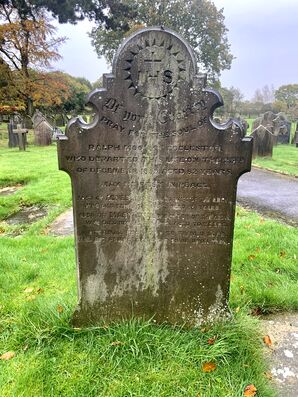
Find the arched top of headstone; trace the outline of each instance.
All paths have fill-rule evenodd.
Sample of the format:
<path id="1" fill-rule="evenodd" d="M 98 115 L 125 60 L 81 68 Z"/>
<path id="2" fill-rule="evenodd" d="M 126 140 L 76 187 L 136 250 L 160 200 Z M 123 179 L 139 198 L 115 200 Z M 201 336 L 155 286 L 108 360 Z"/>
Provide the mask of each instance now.
<path id="1" fill-rule="evenodd" d="M 185 80 L 189 82 L 196 75 L 197 69 L 195 56 L 192 49 L 182 37 L 172 30 L 161 27 L 150 27 L 138 31 L 127 38 L 119 48 L 114 59 L 113 66 L 113 74 L 117 76 L 123 76 L 134 95 L 140 94 L 150 99 L 165 97 L 173 90 L 180 80 Z M 151 87 L 153 78 L 155 83 L 153 88 Z"/>
<path id="2" fill-rule="evenodd" d="M 88 124 L 81 117 L 70 120 L 68 127 L 75 125 L 81 132 L 95 127 L 102 119 L 102 112 L 109 109 L 117 118 L 116 124 L 120 126 L 121 122 L 117 117 L 125 108 L 130 113 L 135 114 L 136 120 L 132 120 L 132 128 L 143 129 L 144 120 L 147 124 L 149 113 L 161 127 L 167 124 L 169 128 L 174 129 L 187 119 L 197 119 L 200 113 L 205 123 L 219 131 L 224 131 L 233 126 L 239 137 L 243 138 L 245 133 L 241 123 L 236 120 L 230 120 L 222 125 L 213 121 L 213 114 L 216 109 L 224 104 L 221 95 L 215 90 L 206 86 L 207 80 L 207 74 L 198 72 L 196 58 L 191 47 L 180 35 L 169 29 L 162 27 L 149 27 L 138 31 L 127 38 L 119 48 L 114 58 L 112 73 L 103 75 L 103 88 L 97 88 L 88 95 L 86 103 L 94 108 L 95 112 L 94 120 Z M 66 129 L 66 137 L 69 133 L 69 128 Z M 127 109 L 134 109 L 133 113 Z"/>
<path id="3" fill-rule="evenodd" d="M 221 96 L 214 90 L 206 87 L 206 75 L 198 73 L 193 52 L 187 43 L 174 32 L 160 27 L 140 30 L 125 41 L 116 54 L 112 74 L 103 75 L 103 88 L 94 90 L 87 99 L 95 108 L 95 119 L 88 125 L 78 118 L 70 122 L 64 136 L 58 138 L 59 167 L 71 176 L 72 184 L 79 281 L 80 301 L 73 323 L 79 325 L 101 321 L 112 321 L 118 318 L 129 318 L 132 314 L 162 322 L 196 325 L 228 315 L 227 305 L 237 181 L 239 176 L 250 169 L 252 138 L 245 138 L 239 121 L 217 124 L 213 119 L 213 111 L 222 104 Z"/>

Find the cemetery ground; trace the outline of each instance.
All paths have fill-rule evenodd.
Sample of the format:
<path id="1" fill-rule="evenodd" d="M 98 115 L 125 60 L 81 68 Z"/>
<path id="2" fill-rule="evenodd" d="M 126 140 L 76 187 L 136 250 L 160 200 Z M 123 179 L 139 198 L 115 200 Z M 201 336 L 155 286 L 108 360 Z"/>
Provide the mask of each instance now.
<path id="1" fill-rule="evenodd" d="M 0 197 L 1 208 L 0 219 L 4 220 L 24 207 L 43 209 L 46 216 L 39 219 L 29 218 L 29 223 L 20 224 L 1 222 L 0 327 L 0 396 L 101 396 L 105 397 L 144 396 L 199 396 L 203 397 L 274 396 L 276 387 L 268 380 L 271 376 L 264 361 L 263 350 L 271 347 L 261 330 L 258 316 L 280 311 L 298 310 L 297 282 L 298 278 L 297 259 L 298 234 L 295 228 L 261 216 L 241 208 L 237 209 L 231 281 L 231 310 L 233 318 L 230 322 L 203 326 L 198 329 L 187 330 L 180 327 L 156 326 L 153 319 L 149 322 L 133 320 L 119 324 L 82 329 L 72 328 L 69 322 L 76 303 L 76 276 L 73 237 L 52 237 L 47 234 L 47 228 L 58 215 L 71 206 L 70 180 L 65 173 L 58 171 L 56 150 L 54 146 L 38 148 L 31 145 L 25 153 L 15 149 L 0 148 L 1 187 L 18 185 L 14 193 Z M 280 156 L 285 153 L 280 144 Z"/>

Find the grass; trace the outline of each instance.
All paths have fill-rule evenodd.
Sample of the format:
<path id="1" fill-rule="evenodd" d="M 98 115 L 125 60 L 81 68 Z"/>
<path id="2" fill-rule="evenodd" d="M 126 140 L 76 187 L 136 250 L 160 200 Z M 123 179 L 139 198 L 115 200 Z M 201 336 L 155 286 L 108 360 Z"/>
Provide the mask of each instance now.
<path id="1" fill-rule="evenodd" d="M 267 370 L 262 357 L 262 338 L 258 331 L 259 324 L 257 319 L 246 314 L 252 312 L 259 314 L 272 311 L 298 308 L 297 285 L 297 258 L 298 234 L 296 229 L 239 208 L 237 210 L 231 283 L 231 307 L 234 314 L 232 321 L 198 329 L 188 330 L 136 320 L 104 327 L 74 329 L 68 324 L 76 303 L 76 275 L 73 237 L 57 238 L 46 235 L 46 227 L 55 215 L 70 205 L 70 181 L 65 173 L 58 171 L 55 146 L 44 148 L 29 147 L 27 152 L 22 153 L 14 149 L 0 149 L 0 179 L 2 186 L 25 182 L 25 186 L 12 196 L 1 197 L 2 219 L 25 205 L 45 205 L 50 209 L 46 218 L 31 225 L 17 230 L 3 222 L 0 255 L 1 270 L 0 279 L 0 355 L 8 351 L 15 351 L 15 357 L 8 361 L 0 360 L 0 397 L 70 396 L 81 397 L 169 396 L 242 397 L 245 386 L 252 383 L 257 387 L 259 396 L 271 397 L 275 394 L 263 373 Z M 202 365 L 206 362 L 213 362 L 216 367 L 215 371 L 208 373 L 203 372 Z M 22 230 L 22 235 L 14 236 Z"/>
<path id="2" fill-rule="evenodd" d="M 264 218 L 256 213 L 238 207 L 236 219 L 233 251 L 233 255 L 231 289 L 231 305 L 249 308 L 254 312 L 263 313 L 285 310 L 298 310 L 298 297 L 297 293 L 298 283 L 298 254 L 297 250 L 298 244 L 298 232 L 297 228 L 280 223 L 274 220 Z"/>
<path id="3" fill-rule="evenodd" d="M 298 150 L 295 145 L 289 144 L 280 144 L 273 147 L 273 154 L 272 158 L 263 157 L 259 157 L 253 160 L 253 165 L 269 170 L 274 171 L 293 176 L 298 176 Z M 246 119 L 249 125 L 247 134 L 249 135 L 252 131 L 252 125 L 254 120 L 254 118 Z M 291 123 L 291 139 L 294 135 L 296 127 L 296 123 Z"/>
<path id="4" fill-rule="evenodd" d="M 187 330 L 166 326 L 157 326 L 152 322 L 135 320 L 110 326 L 85 329 L 73 329 L 68 325 L 75 302 L 75 275 L 73 238 L 56 238 L 45 236 L 35 236 L 33 246 L 31 237 L 26 235 L 17 239 L 2 237 L 0 286 L 1 319 L 0 352 L 13 351 L 17 355 L 9 361 L 0 361 L 0 397 L 70 396 L 83 397 L 165 396 L 172 397 L 178 396 L 231 397 L 241 396 L 246 385 L 254 383 L 262 397 L 274 395 L 264 375 L 265 369 L 261 353 L 261 336 L 257 330 L 258 322 L 240 312 L 232 321 L 198 329 Z M 201 366 L 207 362 L 215 363 L 216 369 L 211 373 L 205 373 Z M 209 342 L 215 338 L 214 344 Z"/>
<path id="5" fill-rule="evenodd" d="M 1 172 L 0 187 L 7 186 L 11 186 L 19 184 L 24 186 L 13 195 L 0 197 L 0 221 L 17 212 L 23 207 L 29 207 L 35 205 L 46 207 L 49 213 L 48 222 L 71 205 L 71 193 L 70 180 L 66 173 L 58 171 L 57 155 L 56 145 L 45 147 L 39 147 L 29 146 L 27 151 L 21 152 L 17 149 L 0 148 L 0 166 Z M 39 226 L 45 227 L 45 223 L 41 221 L 35 225 L 8 226 L 4 223 L 0 226 L 2 230 L 15 232 L 33 229 Z"/>
<path id="6" fill-rule="evenodd" d="M 272 158 L 266 157 L 261 158 L 260 156 L 253 161 L 253 165 L 266 169 L 286 174 L 294 176 L 298 176 L 298 149 L 293 145 L 278 145 L 273 147 L 273 154 Z"/>

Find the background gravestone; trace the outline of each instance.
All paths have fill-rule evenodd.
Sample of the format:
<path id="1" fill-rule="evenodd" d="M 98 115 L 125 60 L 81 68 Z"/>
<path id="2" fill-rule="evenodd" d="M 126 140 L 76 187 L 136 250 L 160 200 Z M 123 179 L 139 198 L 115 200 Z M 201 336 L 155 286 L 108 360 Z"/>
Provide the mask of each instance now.
<path id="1" fill-rule="evenodd" d="M 18 135 L 13 133 L 14 125 L 13 118 L 11 117 L 8 124 L 7 123 L 8 135 L 8 144 L 9 148 L 13 148 L 18 146 Z"/>
<path id="2" fill-rule="evenodd" d="M 113 74 L 104 75 L 104 88 L 92 91 L 87 102 L 96 108 L 94 122 L 86 125 L 80 118 L 70 121 L 65 135 L 58 140 L 59 168 L 69 174 L 72 182 L 78 275 L 79 303 L 72 322 L 79 325 L 113 321 L 134 316 L 153 318 L 159 322 L 177 323 L 193 326 L 227 316 L 237 179 L 243 173 L 251 169 L 252 138 L 244 138 L 240 123 L 231 121 L 220 126 L 211 119 L 214 110 L 223 104 L 218 92 L 206 88 L 206 76 L 197 74 L 196 63 L 192 50 L 182 38 L 173 32 L 162 28 L 149 28 L 140 31 L 128 38 L 118 51 L 113 63 Z"/>
<path id="3" fill-rule="evenodd" d="M 267 111 L 261 116 L 255 119 L 252 126 L 252 131 L 256 130 L 260 124 L 272 133 L 272 134 L 276 136 L 276 144 L 281 143 L 285 144 L 290 142 L 290 135 L 291 123 L 289 123 L 285 115 L 281 113 L 276 114 L 271 111 Z"/>
<path id="4" fill-rule="evenodd" d="M 298 123 L 297 121 L 295 133 L 293 138 L 293 142 L 292 143 L 296 145 L 297 148 L 298 146 Z"/>
<path id="5" fill-rule="evenodd" d="M 26 135 L 22 136 L 21 142 L 19 142 L 19 137 L 18 133 L 13 132 L 18 129 L 26 129 L 25 126 L 25 121 L 23 117 L 19 114 L 15 114 L 10 117 L 9 122 L 7 126 L 8 130 L 8 146 L 11 148 L 20 146 L 19 147 L 23 150 L 25 150 L 25 145 L 27 144 L 27 140 L 26 133 L 24 134 Z"/>
<path id="6" fill-rule="evenodd" d="M 260 157 L 272 157 L 273 147 L 275 140 L 275 136 L 267 129 L 261 125 L 260 125 L 253 131 L 252 135 L 253 139 L 253 158 Z"/>
<path id="7" fill-rule="evenodd" d="M 35 145 L 40 146 L 44 146 L 51 145 L 52 141 L 53 127 L 45 117 L 40 111 L 36 110 L 32 118 L 35 140 Z"/>

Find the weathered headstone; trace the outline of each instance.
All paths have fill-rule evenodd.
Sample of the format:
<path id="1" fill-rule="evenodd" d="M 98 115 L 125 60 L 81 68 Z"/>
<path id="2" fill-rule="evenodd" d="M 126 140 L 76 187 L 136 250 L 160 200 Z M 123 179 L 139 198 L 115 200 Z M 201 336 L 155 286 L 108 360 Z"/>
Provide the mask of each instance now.
<path id="1" fill-rule="evenodd" d="M 28 132 L 28 130 L 23 128 L 21 124 L 18 124 L 16 129 L 13 130 L 13 133 L 18 135 L 18 140 L 19 150 L 24 151 L 26 150 L 26 135 Z"/>
<path id="2" fill-rule="evenodd" d="M 36 110 L 32 118 L 34 131 L 35 139 L 35 145 L 40 146 L 44 146 L 51 145 L 52 141 L 53 127 L 45 117 L 40 111 Z"/>
<path id="3" fill-rule="evenodd" d="M 9 122 L 7 126 L 8 130 L 8 146 L 11 148 L 19 146 L 20 150 L 25 150 L 25 146 L 27 142 L 27 140 L 26 135 L 28 131 L 25 132 L 26 129 L 24 125 L 24 118 L 19 114 L 13 114 L 15 115 L 11 116 Z M 16 130 L 22 130 L 20 129 L 24 129 L 24 131 L 20 131 L 20 135 Z"/>
<path id="4" fill-rule="evenodd" d="M 13 148 L 18 146 L 18 137 L 17 135 L 13 133 L 14 125 L 12 117 L 7 124 L 8 134 L 8 144 L 9 148 Z"/>
<path id="5" fill-rule="evenodd" d="M 292 143 L 297 147 L 298 147 L 298 123 L 297 121 L 295 133 L 293 139 Z"/>
<path id="6" fill-rule="evenodd" d="M 253 131 L 252 135 L 253 139 L 253 158 L 260 157 L 272 157 L 273 146 L 276 139 L 276 137 L 267 129 L 261 125 L 260 125 Z"/>
<path id="7" fill-rule="evenodd" d="M 285 115 L 281 113 L 276 114 L 271 111 L 267 111 L 261 116 L 254 120 L 252 128 L 252 131 L 256 130 L 258 126 L 262 125 L 264 127 L 268 130 L 274 135 L 276 136 L 276 141 L 274 144 L 280 143 L 285 144 L 290 142 L 290 135 L 291 123 L 289 123 Z"/>
<path id="8" fill-rule="evenodd" d="M 163 28 L 146 28 L 129 37 L 120 48 L 114 60 L 113 73 L 104 76 L 104 88 L 94 90 L 89 96 L 89 101 L 97 110 L 94 121 L 89 125 L 77 118 L 70 122 L 65 136 L 58 139 L 59 168 L 69 174 L 72 180 L 79 295 L 79 303 L 72 322 L 77 325 L 105 323 L 133 316 L 153 318 L 158 322 L 178 323 L 193 326 L 227 316 L 237 179 L 251 168 L 252 138 L 245 138 L 239 123 L 230 121 L 219 127 L 211 118 L 214 110 L 223 104 L 217 91 L 206 88 L 206 76 L 197 73 L 195 56 L 189 46 L 178 34 Z"/>

